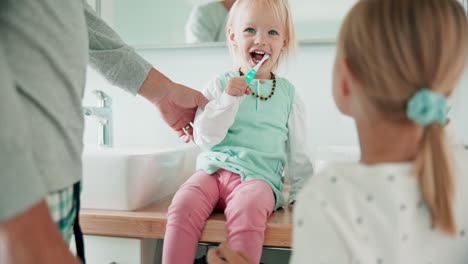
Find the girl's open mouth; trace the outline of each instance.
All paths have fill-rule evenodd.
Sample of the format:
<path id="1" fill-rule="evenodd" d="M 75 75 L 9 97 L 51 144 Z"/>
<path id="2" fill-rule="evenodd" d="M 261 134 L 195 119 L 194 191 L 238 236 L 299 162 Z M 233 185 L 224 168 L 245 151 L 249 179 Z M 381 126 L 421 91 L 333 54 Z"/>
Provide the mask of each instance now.
<path id="1" fill-rule="evenodd" d="M 250 52 L 250 54 L 254 63 L 257 64 L 261 61 L 266 53 L 263 51 L 254 51 Z M 269 60 L 267 58 L 267 60 L 265 62 Z"/>

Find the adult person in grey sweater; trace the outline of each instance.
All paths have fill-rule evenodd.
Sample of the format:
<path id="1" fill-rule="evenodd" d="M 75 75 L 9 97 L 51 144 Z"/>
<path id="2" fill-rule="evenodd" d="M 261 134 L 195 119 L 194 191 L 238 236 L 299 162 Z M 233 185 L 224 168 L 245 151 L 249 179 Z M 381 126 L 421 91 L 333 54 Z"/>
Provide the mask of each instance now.
<path id="1" fill-rule="evenodd" d="M 135 94 L 143 96 L 156 106 L 166 123 L 182 137 L 183 129 L 193 118 L 197 107 L 206 105 L 207 100 L 201 93 L 173 82 L 156 70 L 120 39 L 116 33 L 94 14 L 91 8 L 81 0 L 64 0 L 60 1 L 44 0 L 3 0 L 0 4 L 0 168 L 0 263 L 78 263 L 77 259 L 69 252 L 67 244 L 58 231 L 58 222 L 63 235 L 73 227 L 54 217 L 49 210 L 51 201 L 58 197 L 73 198 L 69 208 L 65 206 L 59 207 L 60 217 L 78 216 L 79 188 L 75 188 L 81 177 L 81 161 L 83 128 L 84 124 L 81 103 L 85 84 L 86 66 L 88 62 L 113 84 Z M 64 201 L 59 200 L 57 206 Z"/>

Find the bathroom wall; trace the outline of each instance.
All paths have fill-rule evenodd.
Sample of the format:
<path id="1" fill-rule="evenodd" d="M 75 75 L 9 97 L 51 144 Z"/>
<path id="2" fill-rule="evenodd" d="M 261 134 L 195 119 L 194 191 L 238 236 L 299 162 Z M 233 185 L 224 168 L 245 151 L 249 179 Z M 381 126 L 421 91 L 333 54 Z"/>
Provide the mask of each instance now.
<path id="1" fill-rule="evenodd" d="M 340 114 L 334 105 L 331 94 L 331 83 L 332 69 L 335 52 L 335 44 L 312 44 L 301 44 L 295 57 L 280 69 L 279 74 L 286 77 L 295 84 L 307 108 L 307 122 L 309 130 L 311 151 L 323 145 L 355 146 L 357 142 L 356 134 L 352 120 Z M 140 96 L 135 97 L 118 88 L 112 86 L 97 73 L 90 68 L 87 83 L 85 97 L 83 101 L 83 105 L 93 105 L 96 101 L 91 91 L 95 89 L 103 90 L 112 96 L 114 113 L 114 138 L 116 147 L 169 148 L 184 144 L 175 135 L 170 128 L 165 125 L 152 105 Z M 200 90 L 205 83 L 219 73 L 234 68 L 227 48 L 222 46 L 213 47 L 200 47 L 141 49 L 137 51 L 152 63 L 159 70 L 175 81 Z M 465 72 L 456 95 L 458 100 L 453 100 L 454 105 L 450 113 L 452 117 L 454 133 L 458 139 L 468 143 L 468 74 Z M 97 122 L 91 118 L 86 117 L 85 144 L 97 144 Z M 465 105 L 460 103 L 461 97 L 465 101 Z"/>

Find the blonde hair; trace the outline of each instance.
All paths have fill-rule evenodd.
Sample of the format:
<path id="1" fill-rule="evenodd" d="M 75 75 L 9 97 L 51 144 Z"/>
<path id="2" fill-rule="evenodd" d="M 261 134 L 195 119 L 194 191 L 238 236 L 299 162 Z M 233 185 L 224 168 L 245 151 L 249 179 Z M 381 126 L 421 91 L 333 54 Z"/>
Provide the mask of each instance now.
<path id="1" fill-rule="evenodd" d="M 338 47 L 353 78 L 360 83 L 372 102 L 386 116 L 399 120 L 406 120 L 406 105 L 410 98 L 423 87 L 449 97 L 463 71 L 467 57 L 468 33 L 467 18 L 463 7 L 455 0 L 360 0 L 346 17 L 339 36 Z M 444 126 L 439 124 L 432 124 L 424 127 L 424 133 L 415 162 L 414 173 L 417 177 L 423 197 L 431 212 L 432 226 L 452 236 L 456 230 L 453 209 L 454 181 L 451 162 L 445 137 Z"/>
<path id="2" fill-rule="evenodd" d="M 229 49 L 235 60 L 236 60 L 236 54 L 235 53 L 231 41 L 229 41 L 229 31 L 237 21 L 237 18 L 240 13 L 242 8 L 249 8 L 253 6 L 253 5 L 264 4 L 272 11 L 274 16 L 277 21 L 284 21 L 284 26 L 286 31 L 285 38 L 287 44 L 280 56 L 278 60 L 273 67 L 273 70 L 276 70 L 280 63 L 290 56 L 297 48 L 297 43 L 293 21 L 292 19 L 289 5 L 288 0 L 236 0 L 229 12 L 229 16 L 227 22 L 226 32 L 227 36 L 226 38 Z M 237 61 L 234 63 L 238 63 Z"/>

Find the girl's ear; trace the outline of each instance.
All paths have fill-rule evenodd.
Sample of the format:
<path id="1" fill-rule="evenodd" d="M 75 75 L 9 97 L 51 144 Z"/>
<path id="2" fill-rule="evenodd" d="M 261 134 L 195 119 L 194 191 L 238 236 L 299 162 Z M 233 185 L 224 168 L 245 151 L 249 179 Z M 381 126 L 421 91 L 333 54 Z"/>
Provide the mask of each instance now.
<path id="1" fill-rule="evenodd" d="M 350 82 L 352 81 L 348 66 L 347 65 L 346 60 L 343 59 L 338 62 L 338 66 L 340 69 L 341 75 L 339 87 L 341 95 L 344 97 L 348 97 L 350 94 Z"/>
<path id="2" fill-rule="evenodd" d="M 351 93 L 350 86 L 350 74 L 344 59 L 339 56 L 337 56 L 335 60 L 334 68 L 333 73 L 333 95 L 335 103 L 340 111 L 342 113 L 346 115 L 350 115 L 350 106 L 351 102 L 350 97 Z"/>
<path id="3" fill-rule="evenodd" d="M 232 27 L 229 27 L 228 30 L 228 35 L 229 41 L 233 44 L 231 45 L 235 46 L 235 34 L 233 30 L 232 31 Z"/>
<path id="4" fill-rule="evenodd" d="M 284 39 L 282 49 L 281 47 L 281 52 L 283 52 L 286 48 L 288 44 L 288 40 Z"/>

